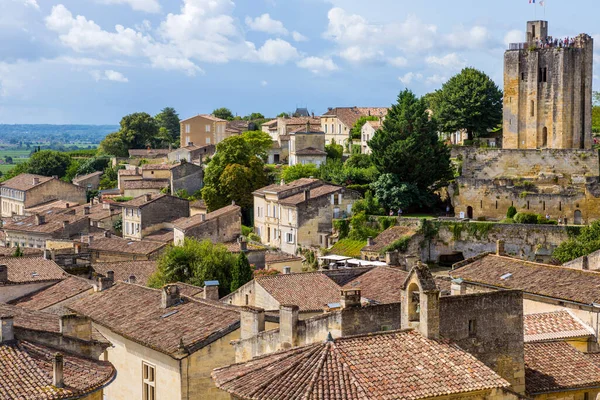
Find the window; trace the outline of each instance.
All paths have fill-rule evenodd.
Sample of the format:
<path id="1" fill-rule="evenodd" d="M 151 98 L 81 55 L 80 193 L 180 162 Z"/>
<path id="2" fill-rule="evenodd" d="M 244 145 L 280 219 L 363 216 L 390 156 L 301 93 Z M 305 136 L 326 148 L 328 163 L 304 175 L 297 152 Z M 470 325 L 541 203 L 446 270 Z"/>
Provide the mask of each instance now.
<path id="1" fill-rule="evenodd" d="M 545 67 L 538 69 L 538 83 L 547 82 L 547 68 Z"/>
<path id="2" fill-rule="evenodd" d="M 532 118 L 535 114 L 535 102 L 532 100 L 531 99 L 530 106 L 530 114 Z"/>
<path id="3" fill-rule="evenodd" d="M 331 127 L 331 133 L 334 134 L 335 134 L 334 124 L 332 122 Z"/>
<path id="4" fill-rule="evenodd" d="M 185 143 L 187 145 L 191 144 L 190 143 L 190 136 L 186 136 Z"/>
<path id="5" fill-rule="evenodd" d="M 284 266 L 283 271 L 284 274 L 290 274 L 291 272 L 291 267 L 289 266 Z"/>
<path id="6" fill-rule="evenodd" d="M 338 124 L 338 133 L 341 133 L 342 131 L 342 125 L 340 124 Z"/>
<path id="7" fill-rule="evenodd" d="M 185 127 L 185 133 L 190 133 L 191 129 L 190 124 L 186 124 Z"/>
<path id="8" fill-rule="evenodd" d="M 155 367 L 147 363 L 143 362 L 143 400 L 156 400 L 156 391 L 155 384 L 156 380 L 155 373 Z"/>
<path id="9" fill-rule="evenodd" d="M 208 137 L 207 137 L 205 142 L 207 143 L 205 144 L 210 144 L 211 143 L 211 139 Z"/>
<path id="10" fill-rule="evenodd" d="M 292 243 L 290 244 L 294 243 L 294 235 L 291 233 L 286 233 L 286 242 L 288 243 Z"/>
<path id="11" fill-rule="evenodd" d="M 476 320 L 469 320 L 468 323 L 468 331 L 469 337 L 472 337 L 476 336 Z"/>
<path id="12" fill-rule="evenodd" d="M 245 296 L 245 305 L 248 305 L 249 303 L 249 296 L 247 293 Z"/>
<path id="13" fill-rule="evenodd" d="M 205 125 L 205 131 L 207 132 L 211 132 L 211 126 L 209 125 Z"/>
<path id="14" fill-rule="evenodd" d="M 527 82 L 527 77 L 526 73 L 522 72 L 524 73 L 521 73 L 521 79 L 523 82 Z"/>
<path id="15" fill-rule="evenodd" d="M 327 124 L 324 124 L 324 133 L 328 133 L 328 128 Z"/>

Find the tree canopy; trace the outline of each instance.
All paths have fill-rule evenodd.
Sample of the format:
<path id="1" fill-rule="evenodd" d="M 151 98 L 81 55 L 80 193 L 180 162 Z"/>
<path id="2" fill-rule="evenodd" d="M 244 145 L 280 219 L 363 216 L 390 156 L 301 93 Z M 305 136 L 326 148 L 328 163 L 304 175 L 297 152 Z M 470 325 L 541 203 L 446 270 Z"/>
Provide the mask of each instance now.
<path id="1" fill-rule="evenodd" d="M 47 176 L 56 176 L 61 177 L 65 176 L 68 169 L 71 163 L 71 158 L 66 154 L 62 152 L 50 150 L 44 150 L 33 153 L 26 168 L 29 173 Z"/>
<path id="2" fill-rule="evenodd" d="M 251 266 L 244 252 L 240 252 L 235 261 L 232 267 L 232 276 L 230 289 L 232 293 L 234 291 L 253 279 L 253 271 Z"/>
<path id="3" fill-rule="evenodd" d="M 178 144 L 180 140 L 180 119 L 175 109 L 171 107 L 164 107 L 154 118 L 159 127 L 159 129 L 164 128 L 168 134 L 171 143 Z"/>
<path id="4" fill-rule="evenodd" d="M 438 120 L 441 132 L 450 133 L 463 129 L 467 131 L 469 139 L 486 134 L 488 129 L 492 129 L 498 126 L 502 121 L 502 92 L 494 82 L 485 73 L 473 68 L 466 68 L 446 82 L 439 93 L 439 97 L 433 95 L 429 100 L 436 107 L 435 116 Z"/>
<path id="5" fill-rule="evenodd" d="M 119 131 L 109 134 L 100 144 L 99 149 L 100 153 L 122 157 L 127 157 L 129 149 L 136 149 L 145 148 L 149 146 L 153 147 L 160 142 L 159 129 L 159 125 L 155 119 L 150 115 L 144 112 L 140 112 L 127 115 L 121 119 Z"/>
<path id="6" fill-rule="evenodd" d="M 283 168 L 281 175 L 282 178 L 286 184 L 302 178 L 307 178 L 312 177 L 316 178 L 320 176 L 320 172 L 318 167 L 314 164 L 298 164 L 291 166 L 287 166 Z"/>
<path id="7" fill-rule="evenodd" d="M 233 120 L 234 118 L 232 111 L 227 108 L 223 107 L 216 109 L 212 112 L 213 117 L 214 116 L 225 120 Z"/>
<path id="8" fill-rule="evenodd" d="M 250 148 L 251 154 L 255 155 L 259 157 L 264 160 L 267 160 L 268 152 L 271 148 L 273 144 L 273 140 L 269 134 L 259 130 L 255 131 L 249 131 L 243 132 L 242 136 Z"/>
<path id="9" fill-rule="evenodd" d="M 587 255 L 595 251 L 600 249 L 600 221 L 594 221 L 591 225 L 583 227 L 578 235 L 573 237 L 562 243 L 554 250 L 553 255 L 554 258 L 562 263 L 565 263 L 582 256 Z"/>
<path id="10" fill-rule="evenodd" d="M 375 116 L 361 116 L 356 122 L 352 128 L 351 129 L 351 139 L 354 140 L 359 140 L 360 142 L 361 136 L 362 128 L 367 121 L 375 121 L 379 120 L 379 118 Z"/>
<path id="11" fill-rule="evenodd" d="M 425 200 L 440 186 L 453 176 L 450 164 L 450 151 L 438 138 L 436 123 L 429 118 L 425 101 L 416 97 L 410 90 L 404 90 L 399 94 L 397 103 L 391 107 L 381 128 L 378 132 L 369 142 L 372 152 L 371 159 L 381 174 L 375 186 L 376 195 L 385 207 L 396 208 L 398 201 L 391 201 L 396 196 L 400 196 L 402 206 L 406 207 L 410 205 L 425 205 Z"/>

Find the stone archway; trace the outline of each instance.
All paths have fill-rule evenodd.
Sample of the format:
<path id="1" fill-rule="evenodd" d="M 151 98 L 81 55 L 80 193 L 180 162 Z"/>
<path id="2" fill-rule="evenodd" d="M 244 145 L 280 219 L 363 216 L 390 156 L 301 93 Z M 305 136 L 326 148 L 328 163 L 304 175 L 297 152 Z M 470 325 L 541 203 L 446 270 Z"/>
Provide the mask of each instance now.
<path id="1" fill-rule="evenodd" d="M 473 207 L 469 206 L 467 208 L 467 218 L 469 219 L 473 219 Z"/>
<path id="2" fill-rule="evenodd" d="M 580 210 L 576 210 L 574 213 L 574 224 L 577 225 L 581 225 L 582 223 L 582 214 Z"/>

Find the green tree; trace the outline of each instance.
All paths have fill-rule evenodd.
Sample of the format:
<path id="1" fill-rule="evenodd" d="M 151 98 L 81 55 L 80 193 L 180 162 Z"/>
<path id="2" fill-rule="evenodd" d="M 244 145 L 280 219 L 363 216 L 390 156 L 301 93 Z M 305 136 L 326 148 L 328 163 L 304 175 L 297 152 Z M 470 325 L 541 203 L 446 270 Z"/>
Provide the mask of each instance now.
<path id="1" fill-rule="evenodd" d="M 126 157 L 128 149 L 137 149 L 149 147 L 153 147 L 160 142 L 159 133 L 159 126 L 154 118 L 150 115 L 144 112 L 140 112 L 127 115 L 120 120 L 120 131 L 109 134 L 100 144 L 99 149 L 99 153 L 121 157 Z"/>
<path id="2" fill-rule="evenodd" d="M 583 227 L 578 235 L 574 236 L 560 244 L 553 252 L 553 257 L 562 263 L 564 263 L 585 255 L 588 255 L 593 252 L 600 249 L 600 221 L 594 221 L 591 225 Z"/>
<path id="3" fill-rule="evenodd" d="M 120 217 L 113 222 L 113 228 L 116 233 L 120 236 L 122 235 L 122 231 L 123 225 L 122 217 Z"/>
<path id="4" fill-rule="evenodd" d="M 23 257 L 24 254 L 22 250 L 19 245 L 18 243 L 17 246 L 15 250 L 12 255 L 14 257 Z"/>
<path id="5" fill-rule="evenodd" d="M 375 116 L 363 116 L 359 118 L 351 129 L 351 139 L 360 141 L 361 138 L 362 128 L 367 121 L 375 121 L 379 120 L 379 118 Z"/>
<path id="6" fill-rule="evenodd" d="M 281 176 L 285 183 L 290 183 L 296 180 L 303 178 L 307 178 L 312 177 L 317 178 L 320 174 L 319 168 L 313 164 L 298 164 L 291 166 L 285 166 L 282 171 Z"/>
<path id="7" fill-rule="evenodd" d="M 250 121 L 254 120 L 263 119 L 265 118 L 263 114 L 255 112 L 254 112 L 245 117 L 244 116 L 244 120 L 248 120 Z"/>
<path id="8" fill-rule="evenodd" d="M 343 155 L 343 146 L 335 143 L 335 139 L 334 141 L 333 139 L 331 144 L 325 146 L 325 150 L 327 154 L 327 158 L 330 159 L 337 160 L 341 160 Z"/>
<path id="9" fill-rule="evenodd" d="M 290 117 L 290 114 L 286 112 L 283 112 L 279 114 L 276 116 L 279 118 L 285 118 Z"/>
<path id="10" fill-rule="evenodd" d="M 265 132 L 261 131 L 247 131 L 243 132 L 242 136 L 245 140 L 250 148 L 251 154 L 255 155 L 259 157 L 264 160 L 267 160 L 268 152 L 271 148 L 273 144 L 273 140 L 269 134 Z"/>
<path id="11" fill-rule="evenodd" d="M 48 150 L 42 150 L 32 155 L 28 163 L 27 170 L 29 173 L 47 176 L 53 176 L 64 177 L 71 163 L 71 158 L 64 153 L 58 151 Z"/>
<path id="12" fill-rule="evenodd" d="M 438 140 L 436 123 L 427 114 L 425 102 L 421 99 L 417 99 L 411 91 L 405 90 L 398 95 L 398 102 L 391 107 L 381 128 L 378 132 L 369 142 L 372 152 L 371 159 L 381 174 L 374 187 L 377 196 L 382 204 L 388 208 L 394 208 L 401 203 L 406 207 L 410 205 L 427 205 L 434 191 L 445 184 L 453 175 L 450 162 L 450 149 Z M 394 196 L 400 196 L 400 200 L 394 200 Z"/>
<path id="13" fill-rule="evenodd" d="M 180 120 L 179 116 L 174 108 L 170 107 L 164 107 L 154 118 L 159 128 L 164 128 L 168 134 L 171 140 L 169 141 L 172 143 L 178 144 L 180 140 Z"/>
<path id="14" fill-rule="evenodd" d="M 114 132 L 107 135 L 101 142 L 98 149 L 99 154 L 103 154 L 108 155 L 119 157 L 127 157 L 129 147 L 125 140 L 123 136 L 120 132 Z"/>
<path id="15" fill-rule="evenodd" d="M 234 263 L 232 267 L 231 276 L 231 284 L 230 288 L 231 292 L 235 291 L 237 289 L 253 279 L 253 270 L 244 252 L 240 252 Z"/>
<path id="16" fill-rule="evenodd" d="M 192 239 L 186 238 L 182 246 L 170 245 L 161 256 L 158 261 L 158 271 L 149 279 L 149 286 L 160 287 L 168 283 L 183 282 L 202 287 L 206 280 L 218 280 L 220 284 L 220 295 L 227 295 L 231 286 L 231 271 L 236 259 L 223 244 L 214 244 L 209 240 L 199 241 Z"/>
<path id="17" fill-rule="evenodd" d="M 227 108 L 223 107 L 221 108 L 215 109 L 212 113 L 213 116 L 226 120 L 233 120 L 234 116 L 232 112 Z"/>
<path id="18" fill-rule="evenodd" d="M 439 100 L 435 116 L 440 124 L 440 131 L 450 133 L 464 129 L 468 134 L 468 139 L 486 134 L 488 129 L 496 128 L 502 121 L 502 92 L 494 82 L 484 73 L 473 68 L 466 68 L 453 77 L 444 84 L 439 95 Z"/>
<path id="19" fill-rule="evenodd" d="M 13 158 L 10 156 L 5 156 L 5 162 L 8 164 L 13 164 Z"/>
<path id="20" fill-rule="evenodd" d="M 592 107 L 592 129 L 593 133 L 600 133 L 600 106 L 596 105 Z"/>

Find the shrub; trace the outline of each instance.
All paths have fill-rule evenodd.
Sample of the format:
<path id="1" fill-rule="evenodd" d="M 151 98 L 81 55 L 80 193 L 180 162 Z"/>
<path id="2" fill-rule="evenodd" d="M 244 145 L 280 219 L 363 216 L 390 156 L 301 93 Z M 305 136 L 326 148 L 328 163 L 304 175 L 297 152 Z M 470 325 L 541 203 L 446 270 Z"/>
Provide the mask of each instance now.
<path id="1" fill-rule="evenodd" d="M 500 223 L 507 224 L 514 224 L 515 222 L 516 221 L 512 218 L 506 218 L 502 220 L 501 219 Z"/>
<path id="2" fill-rule="evenodd" d="M 261 242 L 261 237 L 256 234 L 252 232 L 253 233 L 248 234 L 247 236 L 250 241 L 253 241 L 259 243 Z"/>
<path id="3" fill-rule="evenodd" d="M 517 210 L 514 206 L 510 206 L 507 211 L 506 216 L 507 218 L 512 219 L 517 214 Z"/>
<path id="4" fill-rule="evenodd" d="M 247 237 L 248 236 L 252 233 L 253 233 L 253 228 L 243 225 L 242 224 L 241 229 L 242 235 Z"/>
<path id="5" fill-rule="evenodd" d="M 521 224 L 537 224 L 538 222 L 538 215 L 533 213 L 517 213 L 514 217 L 515 222 Z"/>
<path id="6" fill-rule="evenodd" d="M 538 215 L 537 223 L 540 224 L 557 225 L 557 221 L 556 220 L 546 219 L 545 216 L 542 215 Z"/>

